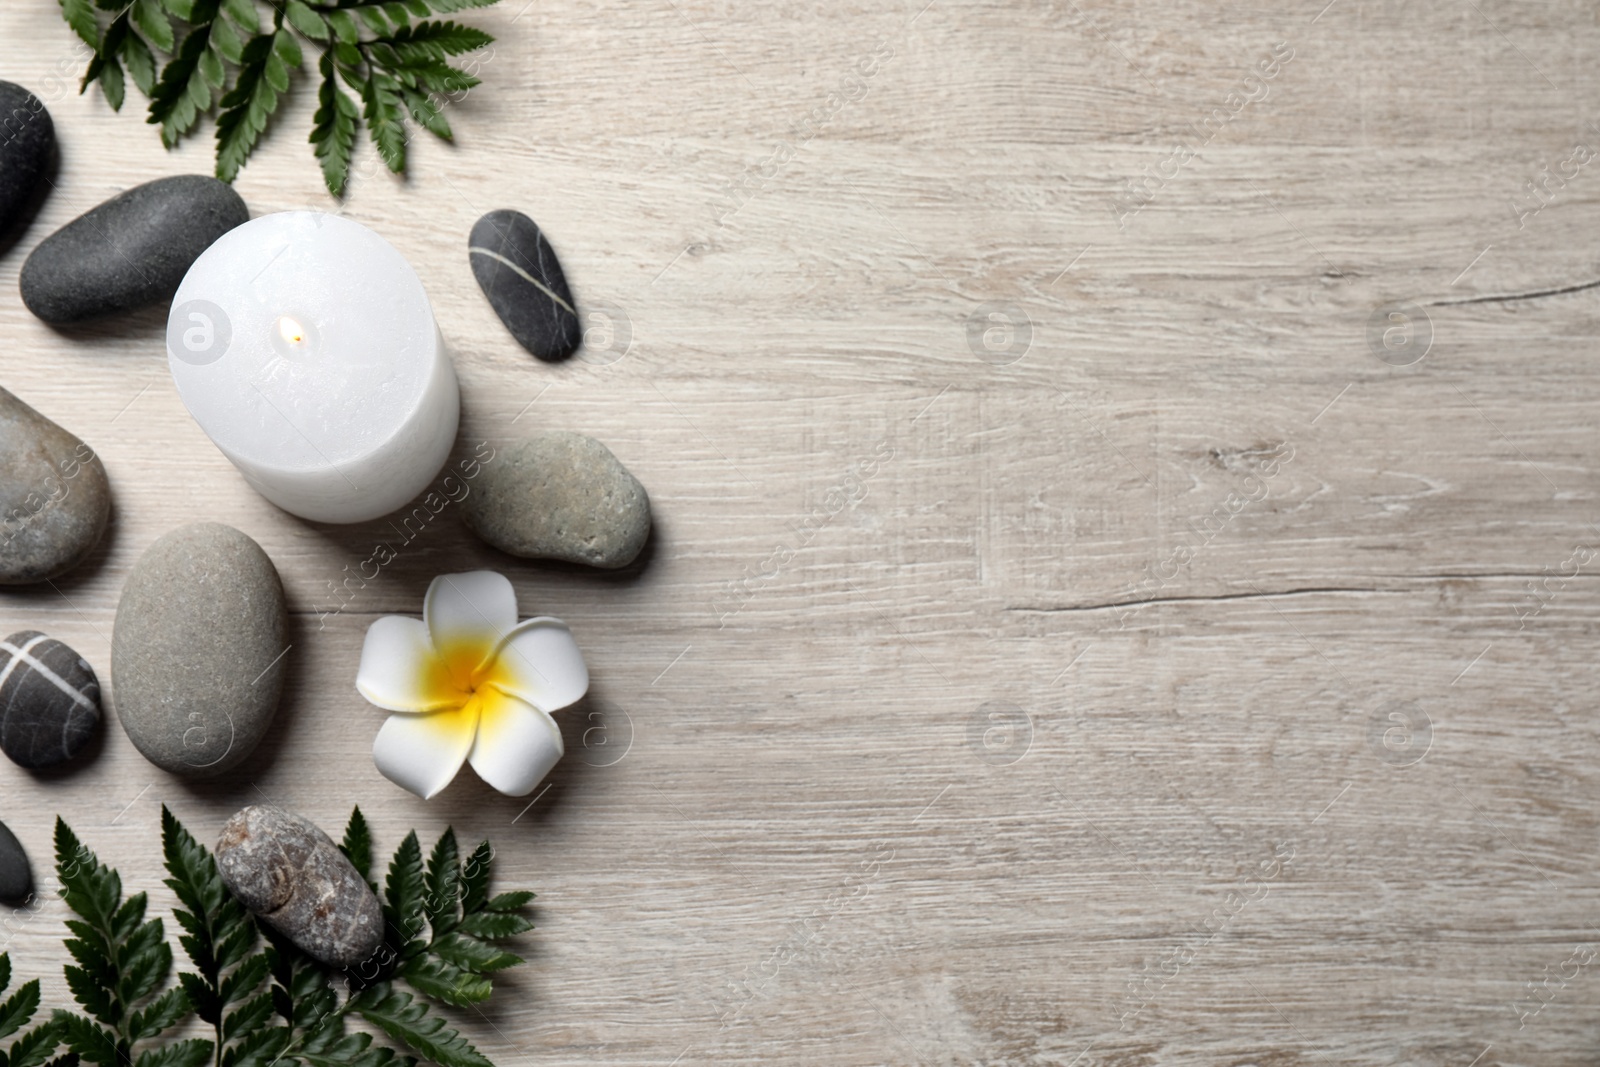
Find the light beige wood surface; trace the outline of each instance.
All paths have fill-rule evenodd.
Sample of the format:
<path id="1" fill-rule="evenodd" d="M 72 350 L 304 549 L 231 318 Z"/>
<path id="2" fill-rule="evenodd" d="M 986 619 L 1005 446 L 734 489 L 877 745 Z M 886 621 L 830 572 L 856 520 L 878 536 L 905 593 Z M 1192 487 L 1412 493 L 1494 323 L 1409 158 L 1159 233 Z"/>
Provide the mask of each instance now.
<path id="1" fill-rule="evenodd" d="M 0 762 L 0 812 L 47 871 L 50 819 L 59 812 L 162 911 L 157 824 L 163 802 L 206 838 L 240 805 L 269 798 L 336 828 L 359 801 L 388 849 L 410 826 L 495 841 L 504 882 L 540 891 L 529 963 L 465 1029 L 497 1064 L 1585 1064 L 1600 1061 L 1600 843 L 1596 660 L 1600 373 L 1600 165 L 1561 164 L 1599 146 L 1600 16 L 1581 2 L 1044 2 L 504 4 L 468 19 L 498 35 L 475 90 L 449 112 L 459 143 L 415 140 L 409 182 L 378 172 L 366 145 L 344 213 L 391 239 L 421 271 L 463 381 L 462 450 L 554 426 L 599 436 L 649 487 L 658 524 L 647 564 L 616 576 L 515 560 L 475 543 L 450 510 L 339 613 L 326 590 L 370 554 L 385 525 L 307 526 L 255 497 L 185 413 L 164 366 L 164 310 L 62 334 L 32 319 L 15 295 L 22 258 L 49 231 L 128 185 L 211 165 L 205 139 L 168 154 L 140 118 L 73 91 L 82 60 L 50 0 L 0 6 L 0 74 L 45 96 L 63 142 L 58 189 L 0 268 L 0 382 L 96 447 L 115 482 L 114 527 L 90 564 L 54 588 L 0 591 L 0 628 L 41 628 L 77 647 L 107 680 L 114 607 L 131 564 L 167 528 L 217 518 L 250 533 L 279 565 L 296 619 L 287 698 L 271 738 L 236 776 L 197 786 L 148 766 L 111 719 L 101 751 L 73 773 L 40 779 Z M 525 610 L 568 619 L 594 672 L 593 697 L 563 716 L 569 753 L 531 807 L 464 776 L 431 804 L 399 792 L 371 767 L 369 744 L 382 718 L 352 687 L 363 631 L 379 613 L 416 613 L 433 574 L 480 567 L 509 573 Z M 549 231 L 580 302 L 632 338 L 552 368 L 513 344 L 472 282 L 464 246 L 473 220 L 502 205 L 524 209 Z M 331 207 L 304 141 L 313 101 L 303 87 L 237 185 L 254 212 Z M 5 941 L 19 968 L 61 998 L 58 902 Z M 1427 356 L 1408 366 L 1368 337 L 1370 318 L 1406 301 Z M 996 306 L 1025 315 L 1027 350 L 983 347 Z M 1246 81 L 1282 42 L 1274 78 Z"/>

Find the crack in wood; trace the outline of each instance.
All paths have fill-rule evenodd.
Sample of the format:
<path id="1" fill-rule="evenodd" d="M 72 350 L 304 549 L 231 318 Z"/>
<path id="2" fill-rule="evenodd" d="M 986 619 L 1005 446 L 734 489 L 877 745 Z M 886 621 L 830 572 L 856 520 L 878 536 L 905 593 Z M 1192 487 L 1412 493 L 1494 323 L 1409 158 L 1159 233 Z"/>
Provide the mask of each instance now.
<path id="1" fill-rule="evenodd" d="M 1453 306 L 1486 303 L 1527 301 L 1552 296 L 1570 294 L 1600 287 L 1600 278 L 1592 281 L 1566 286 L 1536 290 L 1520 293 L 1481 296 L 1449 300 L 1441 300 L 1426 302 L 1423 307 Z"/>

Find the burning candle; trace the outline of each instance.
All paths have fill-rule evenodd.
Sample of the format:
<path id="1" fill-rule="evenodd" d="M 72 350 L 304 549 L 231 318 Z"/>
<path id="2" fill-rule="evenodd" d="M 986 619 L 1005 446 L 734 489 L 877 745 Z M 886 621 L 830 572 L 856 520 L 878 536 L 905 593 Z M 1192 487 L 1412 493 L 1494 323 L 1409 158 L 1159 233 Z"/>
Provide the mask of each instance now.
<path id="1" fill-rule="evenodd" d="M 374 232 L 343 217 L 311 212 L 287 212 L 259 217 L 227 233 L 196 259 L 174 297 L 167 333 L 169 366 L 181 398 L 201 428 L 258 492 L 284 510 L 316 522 L 363 522 L 395 510 L 423 491 L 447 460 L 460 420 L 458 382 L 419 277 L 397 250 Z"/>

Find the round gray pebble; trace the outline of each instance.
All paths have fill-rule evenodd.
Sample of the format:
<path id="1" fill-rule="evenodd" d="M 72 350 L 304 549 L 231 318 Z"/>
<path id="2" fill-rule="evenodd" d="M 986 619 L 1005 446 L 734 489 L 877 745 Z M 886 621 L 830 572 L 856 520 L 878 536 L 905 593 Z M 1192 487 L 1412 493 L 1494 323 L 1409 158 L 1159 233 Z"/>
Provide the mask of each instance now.
<path id="1" fill-rule="evenodd" d="M 111 497 L 105 467 L 88 445 L 0 387 L 0 585 L 30 584 L 57 577 L 81 563 L 99 543 L 109 521 Z"/>
<path id="2" fill-rule="evenodd" d="M 19 766 L 32 769 L 49 767 L 72 759 L 91 739 L 101 719 L 100 688 L 92 666 L 67 645 L 36 631 L 21 631 L 0 641 L 0 749 Z"/>
<path id="3" fill-rule="evenodd" d="M 300 816 L 269 805 L 254 805 L 237 812 L 225 825 L 215 851 L 221 880 L 247 909 L 260 916 L 310 956 L 333 967 L 351 967 L 370 958 L 383 942 L 384 924 L 380 904 L 368 884 L 330 838 L 312 822 Z"/>
<path id="4" fill-rule="evenodd" d="M 474 492 L 466 498 L 462 509 L 467 526 L 491 545 L 519 557 L 556 559 L 607 569 L 622 568 L 633 562 L 647 542 L 651 526 L 650 500 L 643 486 L 604 445 L 590 437 L 565 431 L 545 432 L 503 448 L 484 468 Z"/>
<path id="5" fill-rule="evenodd" d="M 170 532 L 157 540 L 131 570 L 118 607 L 112 639 L 111 669 L 116 716 L 133 744 L 154 764 L 179 776 L 204 777 L 224 773 L 245 759 L 266 733 L 276 712 L 283 685 L 288 622 L 283 587 L 272 561 L 254 541 L 236 529 L 217 523 L 196 523 Z"/>

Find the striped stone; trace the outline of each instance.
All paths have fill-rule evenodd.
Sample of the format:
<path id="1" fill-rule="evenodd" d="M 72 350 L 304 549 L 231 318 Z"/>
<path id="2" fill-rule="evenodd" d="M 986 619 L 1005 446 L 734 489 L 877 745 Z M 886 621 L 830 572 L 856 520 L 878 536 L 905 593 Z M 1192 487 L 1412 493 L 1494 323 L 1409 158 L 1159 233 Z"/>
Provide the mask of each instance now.
<path id="1" fill-rule="evenodd" d="M 15 763 L 34 770 L 61 763 L 74 757 L 90 740 L 101 718 L 100 687 L 92 667 L 70 647 L 37 631 L 21 631 L 0 642 L 0 749 Z"/>
<path id="2" fill-rule="evenodd" d="M 570 357 L 582 341 L 582 330 L 574 300 L 555 252 L 536 223 L 526 215 L 512 210 L 496 210 L 485 215 L 474 225 L 469 238 L 469 259 L 474 275 L 495 312 L 519 344 L 540 359 L 551 363 Z"/>

